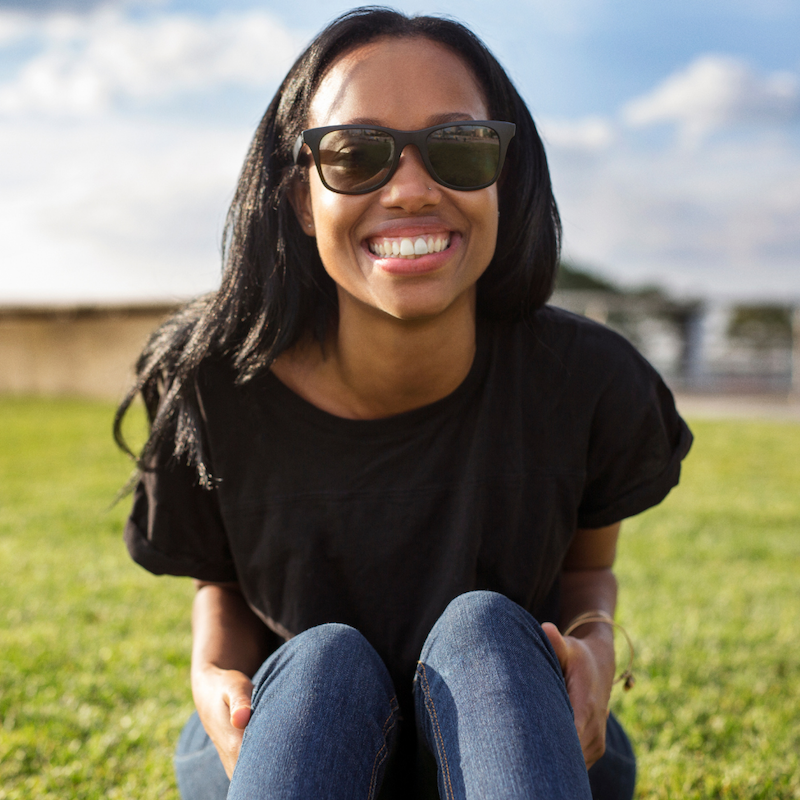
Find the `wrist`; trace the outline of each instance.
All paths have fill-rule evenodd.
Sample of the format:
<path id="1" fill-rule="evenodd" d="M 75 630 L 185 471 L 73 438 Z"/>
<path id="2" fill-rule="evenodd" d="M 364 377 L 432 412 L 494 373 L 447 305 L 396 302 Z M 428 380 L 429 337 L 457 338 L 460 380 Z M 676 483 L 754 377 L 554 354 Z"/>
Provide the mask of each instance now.
<path id="1" fill-rule="evenodd" d="M 598 671 L 608 681 L 609 685 L 613 683 L 616 667 L 616 660 L 613 631 L 606 625 L 586 632 L 578 631 L 569 635 L 579 639 L 582 645 L 589 650 L 597 666 Z"/>
<path id="2" fill-rule="evenodd" d="M 576 627 L 566 626 L 562 635 L 599 643 L 610 643 L 613 648 L 614 636 L 614 627 L 604 622 L 588 622 Z"/>
<path id="3" fill-rule="evenodd" d="M 632 670 L 635 653 L 632 642 L 626 630 L 620 625 L 614 621 L 612 616 L 603 610 L 591 610 L 578 615 L 565 627 L 564 636 L 572 636 L 580 639 L 593 653 L 596 659 L 610 668 L 612 683 L 623 682 L 623 687 L 626 691 L 632 688 L 635 682 Z M 614 634 L 616 628 L 621 632 L 627 643 L 629 650 L 629 657 L 627 665 L 617 678 L 613 679 L 614 672 L 616 667 L 616 659 L 614 647 Z"/>

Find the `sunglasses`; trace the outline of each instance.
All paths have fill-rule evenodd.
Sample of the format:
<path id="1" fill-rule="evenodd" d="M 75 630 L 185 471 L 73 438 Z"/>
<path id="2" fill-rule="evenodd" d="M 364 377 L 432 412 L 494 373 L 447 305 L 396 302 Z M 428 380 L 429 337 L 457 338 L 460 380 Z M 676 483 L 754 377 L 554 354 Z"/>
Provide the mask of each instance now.
<path id="1" fill-rule="evenodd" d="M 515 133 L 516 124 L 497 121 L 471 121 L 462 123 L 445 123 L 414 131 L 401 131 L 377 126 L 347 125 L 320 127 L 303 131 L 297 139 L 293 151 L 294 163 L 297 164 L 304 143 L 310 148 L 322 184 L 330 190 L 342 194 L 362 194 L 374 191 L 387 183 L 396 171 L 403 149 L 411 143 L 417 147 L 427 170 L 434 181 L 450 189 L 469 191 L 485 188 L 496 181 L 502 168 L 508 145 Z"/>

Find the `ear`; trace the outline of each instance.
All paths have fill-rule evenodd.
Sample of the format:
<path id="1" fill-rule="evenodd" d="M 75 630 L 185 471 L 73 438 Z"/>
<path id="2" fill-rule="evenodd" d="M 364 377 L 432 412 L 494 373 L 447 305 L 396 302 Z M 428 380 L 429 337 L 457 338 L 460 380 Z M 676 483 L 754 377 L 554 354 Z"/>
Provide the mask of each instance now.
<path id="1" fill-rule="evenodd" d="M 315 236 L 315 230 L 313 214 L 311 202 L 309 183 L 305 175 L 298 176 L 294 179 L 288 192 L 288 198 L 290 202 L 303 231 L 310 236 Z"/>

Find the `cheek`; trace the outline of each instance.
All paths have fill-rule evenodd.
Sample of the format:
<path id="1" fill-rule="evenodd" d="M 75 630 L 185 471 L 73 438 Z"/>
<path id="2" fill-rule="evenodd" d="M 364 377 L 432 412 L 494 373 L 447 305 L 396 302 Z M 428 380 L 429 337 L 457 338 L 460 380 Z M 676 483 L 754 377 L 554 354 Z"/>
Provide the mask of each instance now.
<path id="1" fill-rule="evenodd" d="M 359 199 L 351 196 L 337 194 L 324 188 L 317 177 L 309 186 L 309 208 L 317 238 L 331 239 L 330 238 L 340 239 L 347 236 L 349 230 L 356 222 L 360 214 L 358 204 L 351 201 Z"/>
<path id="2" fill-rule="evenodd" d="M 350 265 L 359 248 L 354 231 L 362 212 L 360 198 L 336 194 L 319 185 L 311 187 L 310 196 L 311 215 L 313 219 L 313 231 L 316 238 L 318 251 L 326 272 L 337 281 L 346 270 L 345 264 Z"/>
<path id="3" fill-rule="evenodd" d="M 479 241 L 475 243 L 479 248 L 481 255 L 487 266 L 493 256 L 496 249 L 499 219 L 498 214 L 498 200 L 496 186 L 482 190 L 490 193 L 476 202 L 471 215 L 475 222 Z"/>

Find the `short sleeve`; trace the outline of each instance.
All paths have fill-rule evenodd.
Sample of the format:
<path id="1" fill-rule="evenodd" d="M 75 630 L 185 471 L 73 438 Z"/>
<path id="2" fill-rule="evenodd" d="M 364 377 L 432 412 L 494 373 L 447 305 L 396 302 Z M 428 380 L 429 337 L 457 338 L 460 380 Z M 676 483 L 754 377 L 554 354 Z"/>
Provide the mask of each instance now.
<path id="1" fill-rule="evenodd" d="M 125 528 L 124 538 L 131 557 L 144 568 L 156 574 L 188 576 L 203 580 L 218 582 L 237 581 L 237 576 L 219 506 L 216 489 L 206 490 L 199 486 L 195 470 L 187 465 L 172 459 L 165 465 L 144 473 L 135 491 L 132 510 Z"/>
<path id="2" fill-rule="evenodd" d="M 672 394 L 656 371 L 626 342 L 612 361 L 605 385 L 595 407 L 587 455 L 586 480 L 578 514 L 578 525 L 583 528 L 603 527 L 635 515 L 661 502 L 679 481 L 681 462 L 688 452 L 692 442 L 692 433 L 677 412 Z"/>

